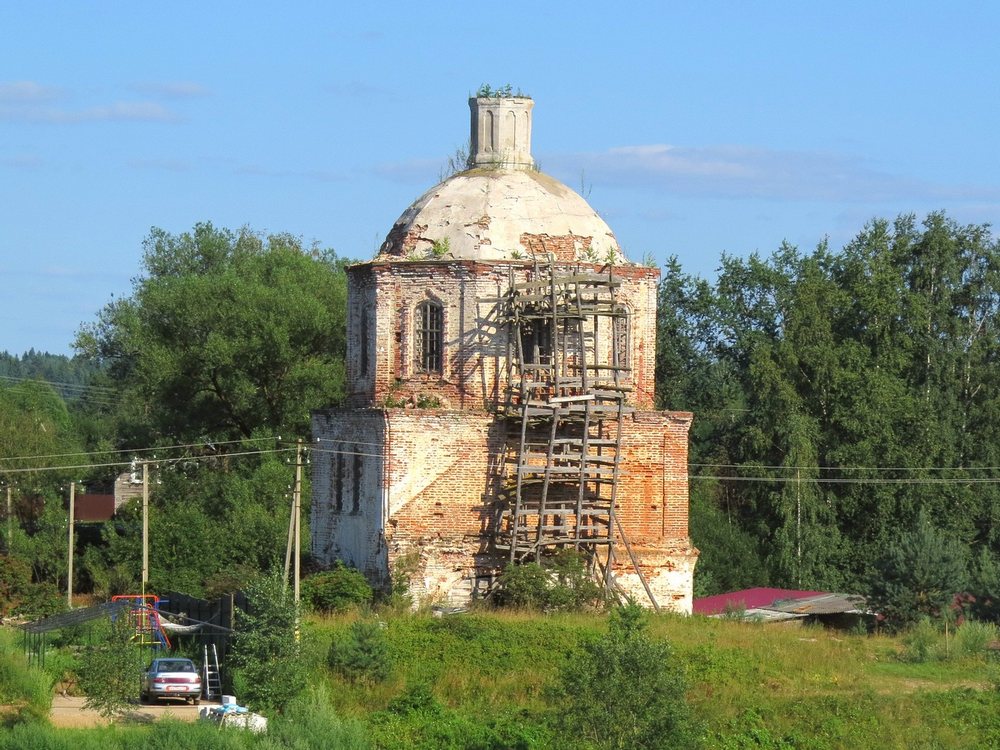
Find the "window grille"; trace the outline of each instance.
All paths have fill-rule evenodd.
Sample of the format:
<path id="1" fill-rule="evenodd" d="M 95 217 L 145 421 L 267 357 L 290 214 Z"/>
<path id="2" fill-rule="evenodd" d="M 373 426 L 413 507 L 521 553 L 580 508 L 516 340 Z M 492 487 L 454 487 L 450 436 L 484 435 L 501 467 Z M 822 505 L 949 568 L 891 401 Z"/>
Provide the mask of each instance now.
<path id="1" fill-rule="evenodd" d="M 442 306 L 432 301 L 425 301 L 418 305 L 416 311 L 416 339 L 415 343 L 416 355 L 416 367 L 418 371 L 428 373 L 442 373 L 443 329 L 443 310 Z"/>
<path id="2" fill-rule="evenodd" d="M 552 328 L 549 320 L 532 319 L 522 329 L 522 344 L 525 363 L 534 364 L 550 364 L 552 349 Z"/>

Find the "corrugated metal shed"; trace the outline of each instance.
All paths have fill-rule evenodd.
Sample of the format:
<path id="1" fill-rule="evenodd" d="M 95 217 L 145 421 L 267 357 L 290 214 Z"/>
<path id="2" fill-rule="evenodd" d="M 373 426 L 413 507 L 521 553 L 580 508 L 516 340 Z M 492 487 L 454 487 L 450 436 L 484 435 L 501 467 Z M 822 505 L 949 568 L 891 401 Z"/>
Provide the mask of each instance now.
<path id="1" fill-rule="evenodd" d="M 695 599 L 693 603 L 693 613 L 707 615 L 721 614 L 728 610 L 765 608 L 780 600 L 791 600 L 820 595 L 825 592 L 781 589 L 777 588 L 752 588 L 739 591 Z"/>
<path id="2" fill-rule="evenodd" d="M 865 597 L 858 595 L 831 593 L 825 593 L 799 599 L 780 600 L 773 603 L 768 609 L 779 612 L 807 615 L 839 614 L 848 613 L 863 613 L 867 611 L 867 603 Z"/>
<path id="3" fill-rule="evenodd" d="M 744 611 L 746 618 L 770 621 L 799 617 L 847 614 L 864 614 L 868 612 L 866 599 L 861 595 L 811 591 L 805 591 L 770 588 L 755 588 L 693 600 L 693 613 L 709 616 L 718 616 L 730 611 Z"/>

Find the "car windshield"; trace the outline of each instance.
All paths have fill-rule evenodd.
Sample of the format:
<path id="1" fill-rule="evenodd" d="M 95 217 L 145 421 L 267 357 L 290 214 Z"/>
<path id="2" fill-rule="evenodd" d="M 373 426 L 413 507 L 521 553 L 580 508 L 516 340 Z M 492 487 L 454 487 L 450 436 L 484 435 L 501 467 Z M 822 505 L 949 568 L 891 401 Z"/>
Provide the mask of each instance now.
<path id="1" fill-rule="evenodd" d="M 194 664 L 188 660 L 168 660 L 158 662 L 156 669 L 157 672 L 195 672 Z"/>

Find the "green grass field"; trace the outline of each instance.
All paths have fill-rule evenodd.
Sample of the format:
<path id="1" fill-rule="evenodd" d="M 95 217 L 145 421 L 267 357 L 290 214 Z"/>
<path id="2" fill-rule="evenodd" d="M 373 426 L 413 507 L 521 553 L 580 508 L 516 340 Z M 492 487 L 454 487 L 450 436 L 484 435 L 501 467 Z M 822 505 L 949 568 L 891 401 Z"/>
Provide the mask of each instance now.
<path id="1" fill-rule="evenodd" d="M 562 664 L 573 657 L 582 641 L 606 632 L 607 616 L 488 612 L 437 618 L 420 615 L 386 615 L 377 621 L 386 667 L 384 680 L 335 673 L 326 664 L 331 642 L 343 638 L 361 614 L 309 619 L 304 634 L 313 687 L 288 717 L 275 717 L 269 737 L 214 735 L 197 726 L 116 727 L 97 730 L 56 730 L 46 726 L 44 717 L 53 677 L 28 668 L 10 630 L 0 638 L 0 694 L 6 709 L 0 748 L 167 748 L 214 747 L 315 748 L 517 748 L 574 746 L 572 739 L 557 737 L 551 719 L 560 710 L 547 696 Z M 917 661 L 906 637 L 863 636 L 811 627 L 799 628 L 663 615 L 650 618 L 649 633 L 670 643 L 689 683 L 688 700 L 700 725 L 705 748 L 1000 748 L 1000 692 L 997 688 L 998 666 L 986 649 L 963 652 L 953 635 L 946 647 L 943 635 Z"/>

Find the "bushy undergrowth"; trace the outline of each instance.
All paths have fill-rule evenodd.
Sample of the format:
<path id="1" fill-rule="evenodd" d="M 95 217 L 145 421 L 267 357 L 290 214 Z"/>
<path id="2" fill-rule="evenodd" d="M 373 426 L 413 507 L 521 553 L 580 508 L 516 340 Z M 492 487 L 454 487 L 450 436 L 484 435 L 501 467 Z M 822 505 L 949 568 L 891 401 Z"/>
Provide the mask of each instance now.
<path id="1" fill-rule="evenodd" d="M 361 681 L 382 682 L 388 678 L 392 669 L 392 657 L 389 651 L 388 641 L 384 632 L 385 623 L 377 621 L 358 621 L 351 624 L 347 632 L 335 634 L 327 656 L 327 664 L 336 673 L 353 682 Z"/>
<path id="2" fill-rule="evenodd" d="M 948 633 L 928 618 L 923 618 L 901 636 L 906 648 L 901 655 L 904 660 L 916 663 L 932 661 L 965 660 L 984 660 L 988 658 L 990 646 L 998 640 L 1000 632 L 995 624 L 968 620 Z"/>
<path id="3" fill-rule="evenodd" d="M 584 556 L 572 549 L 564 549 L 541 561 L 508 566 L 500 576 L 498 589 L 493 600 L 499 606 L 517 607 L 549 611 L 577 611 L 602 604 L 603 589 L 597 584 Z"/>
<path id="4" fill-rule="evenodd" d="M 306 665 L 302 645 L 302 634 L 299 628 L 299 609 L 279 574 L 273 574 L 252 580 L 246 587 L 249 611 L 242 611 L 237 619 L 230 657 L 228 663 L 231 668 L 233 689 L 254 710 L 281 710 L 305 689 L 307 682 Z"/>
<path id="5" fill-rule="evenodd" d="M 646 614 L 636 603 L 630 602 L 611 612 L 608 633 L 583 644 L 579 653 L 572 655 L 561 665 L 557 681 L 548 693 L 553 726 L 558 727 L 560 737 L 571 738 L 568 747 L 601 749 L 626 748 L 655 750 L 664 746 L 679 749 L 700 747 L 700 728 L 692 716 L 686 700 L 687 685 L 682 665 L 666 641 L 651 637 L 646 630 Z"/>
<path id="6" fill-rule="evenodd" d="M 484 750 L 522 749 L 552 747 L 553 737 L 547 726 L 537 717 L 530 716 L 527 712 L 513 709 L 482 713 L 476 713 L 449 708 L 438 699 L 427 684 L 418 683 L 406 690 L 389 704 L 386 709 L 375 713 L 370 720 L 373 739 L 378 748 L 412 748 L 422 750 L 436 750 L 440 748 L 474 748 Z"/>
<path id="7" fill-rule="evenodd" d="M 267 735 L 256 735 L 237 728 L 221 728 L 212 723 L 200 722 L 189 723 L 166 719 L 149 726 L 134 725 L 105 727 L 94 729 L 57 729 L 43 724 L 21 725 L 0 733 L 0 750 L 331 750 L 370 750 L 371 746 L 364 728 L 354 721 L 343 721 L 332 713 L 326 703 L 311 705 L 287 719 L 271 720 Z"/>
<path id="8" fill-rule="evenodd" d="M 15 643 L 14 634 L 9 631 L 4 631 L 0 637 L 0 724 L 9 727 L 19 724 L 42 721 L 48 714 L 52 697 L 52 679 L 38 668 L 28 666 L 23 653 Z"/>
<path id="9" fill-rule="evenodd" d="M 0 748 L 65 748 L 69 750 L 144 748 L 259 748 L 263 750 L 327 748 L 558 748 L 602 745 L 561 718 L 579 710 L 572 704 L 589 695 L 600 701 L 605 693 L 584 688 L 589 674 L 596 683 L 616 677 L 611 669 L 585 669 L 580 659 L 604 660 L 612 630 L 605 615 L 561 613 L 542 615 L 519 611 L 492 611 L 438 618 L 409 614 L 384 617 L 384 628 L 350 614 L 313 619 L 306 624 L 311 688 L 272 717 L 267 737 L 221 732 L 213 726 L 131 726 L 94 730 L 53 730 L 41 724 L 20 725 L 0 733 Z M 996 686 L 997 665 L 979 649 L 992 629 L 966 623 L 950 636 L 950 660 L 905 661 L 906 645 L 900 637 L 854 635 L 808 627 L 793 629 L 698 618 L 649 615 L 644 633 L 654 651 L 669 642 L 676 686 L 689 685 L 684 695 L 693 720 L 702 726 L 701 745 L 724 750 L 806 748 L 1000 748 L 1000 690 Z M 350 636 L 355 622 L 377 627 L 384 651 L 392 666 L 383 680 L 352 677 L 327 663 L 330 646 L 338 638 Z M 679 691 L 645 687 L 640 679 L 627 682 L 638 698 L 654 693 L 677 696 Z M 665 660 L 640 649 L 629 649 L 637 655 L 634 672 Z"/>
<path id="10" fill-rule="evenodd" d="M 373 599 L 373 590 L 362 573 L 338 561 L 333 569 L 312 575 L 304 580 L 302 584 L 303 599 L 312 611 L 321 613 L 340 612 L 359 607 L 370 605 Z"/>

